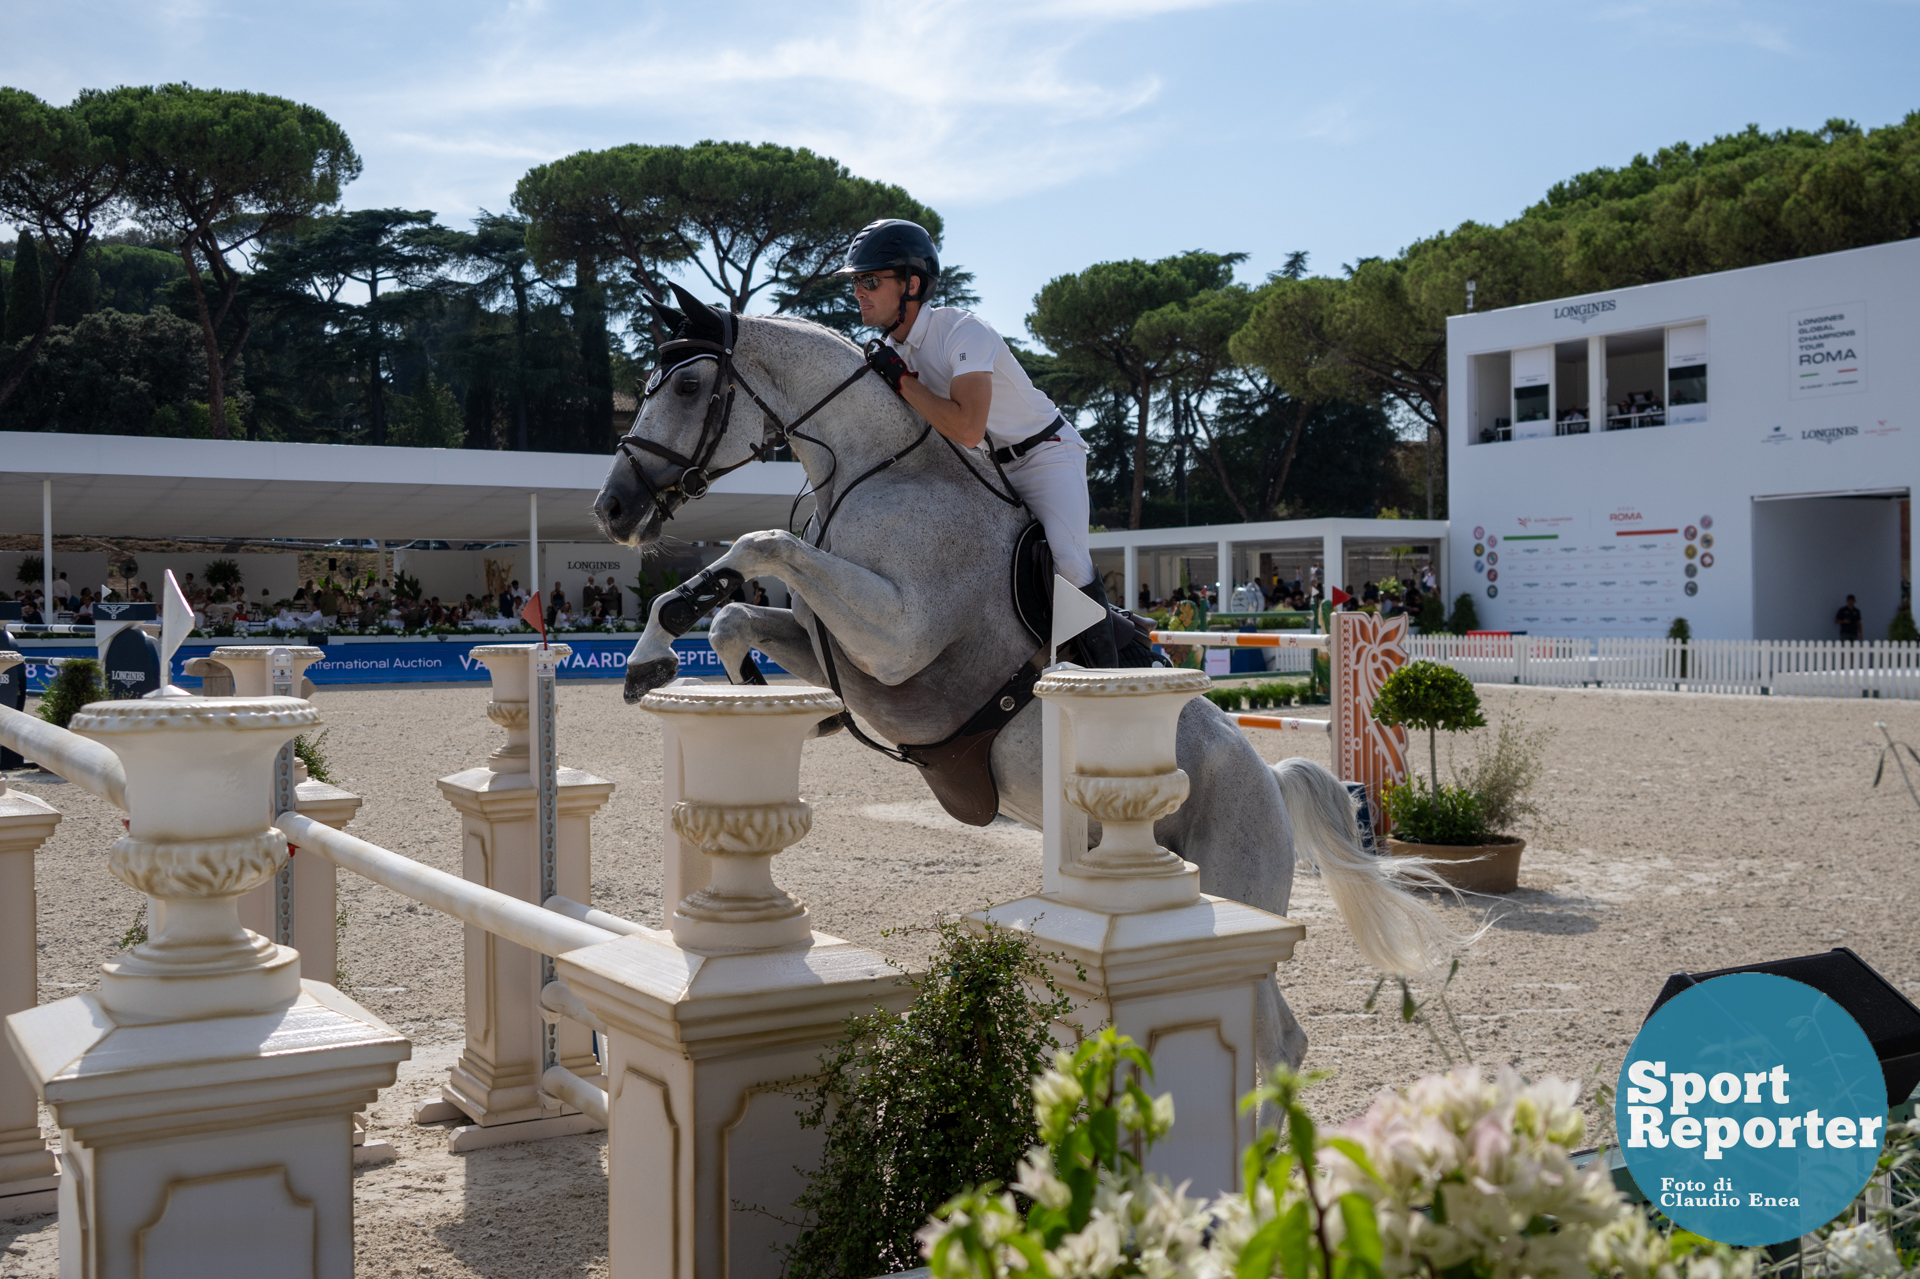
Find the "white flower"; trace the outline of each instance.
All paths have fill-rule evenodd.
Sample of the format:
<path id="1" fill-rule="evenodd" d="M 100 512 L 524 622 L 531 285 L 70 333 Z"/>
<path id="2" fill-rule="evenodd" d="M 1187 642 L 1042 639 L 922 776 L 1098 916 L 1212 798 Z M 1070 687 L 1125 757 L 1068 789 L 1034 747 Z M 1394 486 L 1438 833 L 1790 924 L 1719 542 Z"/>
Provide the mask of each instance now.
<path id="1" fill-rule="evenodd" d="M 1034 1146 L 1019 1166 L 1019 1174 L 1012 1187 L 1045 1207 L 1058 1210 L 1066 1208 L 1071 1202 L 1072 1195 L 1070 1187 L 1058 1177 L 1051 1153 L 1046 1146 Z"/>
<path id="2" fill-rule="evenodd" d="M 1082 1231 L 1063 1237 L 1058 1247 L 1048 1252 L 1049 1268 L 1058 1279 L 1107 1279 L 1123 1260 L 1119 1223 L 1113 1215 L 1097 1212 Z"/>
<path id="3" fill-rule="evenodd" d="M 1893 1245 L 1877 1224 L 1870 1222 L 1844 1228 L 1835 1232 L 1825 1240 L 1822 1251 L 1812 1261 L 1817 1273 L 1840 1275 L 1892 1276 L 1901 1273 L 1900 1259 Z"/>
<path id="4" fill-rule="evenodd" d="M 1051 1071 L 1043 1074 L 1033 1082 L 1032 1089 L 1037 1106 L 1048 1107 L 1077 1104 L 1084 1094 L 1078 1082 L 1069 1075 L 1058 1071 Z"/>

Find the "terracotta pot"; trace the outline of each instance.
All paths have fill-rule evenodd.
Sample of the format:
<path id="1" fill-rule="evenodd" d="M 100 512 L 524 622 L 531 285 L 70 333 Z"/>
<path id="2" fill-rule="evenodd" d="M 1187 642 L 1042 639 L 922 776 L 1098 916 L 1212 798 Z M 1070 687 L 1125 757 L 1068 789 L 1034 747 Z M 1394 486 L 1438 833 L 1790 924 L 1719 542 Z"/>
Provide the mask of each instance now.
<path id="1" fill-rule="evenodd" d="M 1508 893 L 1517 890 L 1521 856 L 1525 846 L 1525 840 L 1472 846 L 1456 846 L 1404 842 L 1390 837 L 1385 841 L 1391 856 L 1422 856 L 1435 862 L 1431 868 L 1449 883 L 1462 890 L 1480 893 Z"/>

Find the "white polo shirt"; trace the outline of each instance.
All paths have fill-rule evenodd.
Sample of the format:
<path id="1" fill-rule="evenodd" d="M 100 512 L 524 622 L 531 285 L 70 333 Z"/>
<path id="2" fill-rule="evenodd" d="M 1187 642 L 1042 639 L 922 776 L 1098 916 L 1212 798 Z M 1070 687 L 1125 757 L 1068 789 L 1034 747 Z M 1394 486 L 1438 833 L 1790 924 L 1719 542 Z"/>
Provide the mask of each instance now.
<path id="1" fill-rule="evenodd" d="M 952 381 L 959 375 L 982 371 L 992 373 L 992 392 L 985 432 L 992 447 L 1009 447 L 1028 439 L 1059 416 L 1059 410 L 1047 396 L 1035 388 L 1003 338 L 981 319 L 962 308 L 923 307 L 903 342 L 888 338 L 888 345 L 899 353 L 927 390 L 942 398 L 949 398 Z M 1063 421 L 1058 432 L 1062 440 L 1085 446 L 1072 426 Z"/>

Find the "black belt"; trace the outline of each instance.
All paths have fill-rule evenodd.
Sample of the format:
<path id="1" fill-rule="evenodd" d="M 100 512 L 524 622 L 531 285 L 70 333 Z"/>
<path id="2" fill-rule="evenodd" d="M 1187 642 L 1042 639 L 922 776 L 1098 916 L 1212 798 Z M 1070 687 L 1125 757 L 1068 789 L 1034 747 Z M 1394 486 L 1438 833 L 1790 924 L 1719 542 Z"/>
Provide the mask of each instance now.
<path id="1" fill-rule="evenodd" d="M 995 450 L 992 455 L 995 462 L 1003 466 L 1022 457 L 1043 443 L 1057 439 L 1059 431 L 1066 425 L 1062 416 L 1056 415 L 1055 419 L 1036 434 L 1014 445 Z"/>

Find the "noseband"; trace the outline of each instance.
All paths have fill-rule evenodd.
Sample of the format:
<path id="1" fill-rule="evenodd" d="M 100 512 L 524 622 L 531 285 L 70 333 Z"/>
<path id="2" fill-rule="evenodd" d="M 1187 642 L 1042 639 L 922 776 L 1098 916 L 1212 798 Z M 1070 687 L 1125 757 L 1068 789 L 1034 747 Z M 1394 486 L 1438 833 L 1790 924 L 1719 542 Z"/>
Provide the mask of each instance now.
<path id="1" fill-rule="evenodd" d="M 671 519 L 680 505 L 704 497 L 714 481 L 752 461 L 768 461 L 795 430 L 871 370 L 866 363 L 789 424 L 785 422 L 748 383 L 733 361 L 740 317 L 714 306 L 709 309 L 721 325 L 720 341 L 680 336 L 661 345 L 658 352 L 659 361 L 645 388 L 641 406 L 665 385 L 669 374 L 699 360 L 713 360 L 719 365 L 701 431 L 691 456 L 635 434 L 632 429 L 617 443 L 617 451 L 627 460 L 639 483 L 665 519 Z M 749 446 L 750 456 L 726 467 L 711 470 L 711 463 L 729 429 L 736 389 L 745 393 L 765 415 L 766 429 L 761 442 Z M 656 455 L 679 469 L 672 482 L 657 485 L 650 479 L 635 452 L 635 448 Z"/>

